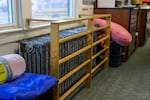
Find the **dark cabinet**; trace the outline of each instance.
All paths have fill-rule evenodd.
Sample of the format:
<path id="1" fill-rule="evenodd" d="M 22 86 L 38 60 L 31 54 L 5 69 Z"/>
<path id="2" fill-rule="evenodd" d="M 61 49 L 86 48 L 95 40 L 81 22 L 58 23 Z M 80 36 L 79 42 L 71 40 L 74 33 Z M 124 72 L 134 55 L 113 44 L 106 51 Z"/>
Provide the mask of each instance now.
<path id="1" fill-rule="evenodd" d="M 129 28 L 129 32 L 131 33 L 132 37 L 132 42 L 129 44 L 128 49 L 128 55 L 126 56 L 130 56 L 136 48 L 137 38 L 136 40 L 137 36 L 137 30 L 138 16 L 138 10 L 137 9 L 133 9 L 131 10 L 130 11 L 130 15 Z"/>
<path id="2" fill-rule="evenodd" d="M 137 29 L 138 33 L 136 46 L 143 46 L 145 43 L 147 39 L 148 35 L 150 32 L 150 10 L 148 9 L 139 9 L 138 12 L 138 22 Z"/>
<path id="3" fill-rule="evenodd" d="M 137 41 L 137 37 L 136 35 L 137 31 L 138 15 L 138 9 L 128 8 L 95 8 L 94 10 L 94 14 L 112 14 L 112 21 L 117 23 L 121 25 L 129 31 L 132 36 L 132 41 L 129 46 L 123 46 L 122 48 L 123 50 L 122 55 L 123 53 L 122 61 L 126 61 L 128 58 L 133 52 L 136 48 Z"/>
<path id="4" fill-rule="evenodd" d="M 146 38 L 146 26 L 149 22 L 150 24 L 150 19 L 149 21 L 150 17 L 150 14 L 147 14 L 147 11 L 149 10 L 145 9 L 139 9 L 138 14 L 138 23 L 137 27 L 138 25 L 137 29 L 138 31 L 137 44 L 136 46 L 140 46 L 144 45 Z"/>
<path id="5" fill-rule="evenodd" d="M 147 40 L 147 39 L 150 35 L 150 10 L 147 10 L 147 16 L 146 29 L 145 39 Z"/>

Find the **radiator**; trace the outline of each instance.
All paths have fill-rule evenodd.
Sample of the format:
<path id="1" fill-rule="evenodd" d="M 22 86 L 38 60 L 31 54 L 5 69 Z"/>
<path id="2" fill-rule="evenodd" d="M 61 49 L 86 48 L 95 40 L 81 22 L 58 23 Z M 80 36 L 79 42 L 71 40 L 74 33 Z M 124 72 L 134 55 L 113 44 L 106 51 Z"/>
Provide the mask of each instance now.
<path id="1" fill-rule="evenodd" d="M 38 37 L 21 41 L 20 44 L 20 54 L 24 57 L 26 61 L 27 67 L 26 71 L 34 73 L 42 74 L 46 74 L 50 75 L 50 54 L 50 40 L 51 40 L 49 35 L 45 35 L 45 36 Z M 84 47 L 87 46 L 87 37 L 85 36 L 81 37 L 73 40 L 71 40 L 60 45 L 60 58 L 66 57 L 67 56 Z M 87 56 L 86 55 L 87 52 L 86 52 L 77 56 L 62 64 L 60 68 L 60 77 L 64 76 L 66 74 L 86 60 Z M 78 71 L 77 73 L 73 75 L 68 79 L 61 85 L 60 90 L 61 90 L 60 95 L 62 94 L 68 89 L 86 73 L 86 67 L 84 67 L 84 68 Z M 60 38 L 65 38 L 73 35 L 78 34 L 87 30 L 87 27 L 78 27 L 71 29 L 62 31 L 60 34 Z M 94 34 L 94 41 L 96 40 L 97 34 Z M 93 53 L 95 53 L 97 48 L 95 48 L 97 47 L 93 48 Z M 93 61 L 93 66 L 96 65 L 96 60 Z"/>

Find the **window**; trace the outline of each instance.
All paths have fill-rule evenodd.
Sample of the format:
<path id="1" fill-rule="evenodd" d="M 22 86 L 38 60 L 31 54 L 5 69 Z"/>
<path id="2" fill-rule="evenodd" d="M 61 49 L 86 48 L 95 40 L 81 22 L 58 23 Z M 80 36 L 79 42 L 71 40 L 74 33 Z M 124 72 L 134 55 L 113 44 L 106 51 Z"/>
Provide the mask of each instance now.
<path id="1" fill-rule="evenodd" d="M 72 17 L 74 16 L 73 9 L 74 9 L 73 2 L 75 0 L 32 0 L 32 17 L 35 18 L 59 18 Z"/>
<path id="2" fill-rule="evenodd" d="M 62 19 L 69 18 L 73 18 L 77 17 L 77 10 L 75 10 L 75 5 L 77 5 L 77 0 L 0 0 L 0 32 L 3 31 L 10 29 L 14 30 L 14 29 L 16 30 L 20 28 L 26 28 L 26 18 L 48 18 L 52 19 L 54 18 L 59 19 L 64 18 Z M 48 23 L 38 22 L 33 22 L 32 25 L 38 26 L 43 25 L 43 26 L 47 24 Z"/>
<path id="3" fill-rule="evenodd" d="M 13 9 L 13 0 L 0 0 L 0 25 L 4 25 L 13 24 L 14 22 Z"/>

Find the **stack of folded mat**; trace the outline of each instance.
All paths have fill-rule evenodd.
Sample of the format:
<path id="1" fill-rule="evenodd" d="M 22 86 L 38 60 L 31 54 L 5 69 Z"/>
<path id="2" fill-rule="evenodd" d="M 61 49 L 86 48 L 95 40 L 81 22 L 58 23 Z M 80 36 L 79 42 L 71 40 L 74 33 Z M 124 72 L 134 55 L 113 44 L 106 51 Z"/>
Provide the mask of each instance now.
<path id="1" fill-rule="evenodd" d="M 0 59 L 0 100 L 31 100 L 38 97 L 39 96 L 43 94 L 48 90 L 54 86 L 54 85 L 58 83 L 58 79 L 57 79 L 54 77 L 47 75 L 28 73 L 25 72 L 26 66 L 25 60 L 19 55 L 17 54 L 8 54 L 10 55 L 1 56 Z"/>

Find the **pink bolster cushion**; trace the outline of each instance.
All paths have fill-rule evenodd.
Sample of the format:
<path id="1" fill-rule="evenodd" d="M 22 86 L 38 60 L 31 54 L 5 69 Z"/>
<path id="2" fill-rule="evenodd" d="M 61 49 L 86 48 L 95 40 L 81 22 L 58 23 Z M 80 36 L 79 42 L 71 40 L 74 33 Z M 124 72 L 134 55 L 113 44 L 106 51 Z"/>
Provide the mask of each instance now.
<path id="1" fill-rule="evenodd" d="M 131 43 L 132 39 L 132 37 L 130 33 L 122 26 L 114 22 L 111 22 L 110 26 L 111 34 L 111 39 L 122 46 L 127 46 Z M 93 23 L 94 21 L 94 25 L 98 24 L 98 25 L 102 26 L 106 25 L 106 20 L 100 19 L 94 19 Z"/>

